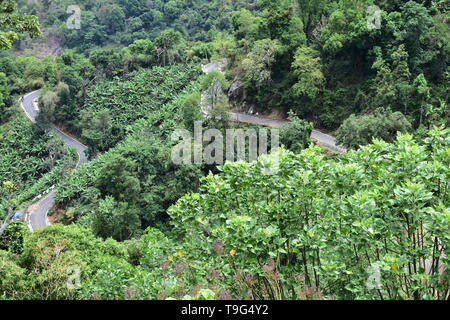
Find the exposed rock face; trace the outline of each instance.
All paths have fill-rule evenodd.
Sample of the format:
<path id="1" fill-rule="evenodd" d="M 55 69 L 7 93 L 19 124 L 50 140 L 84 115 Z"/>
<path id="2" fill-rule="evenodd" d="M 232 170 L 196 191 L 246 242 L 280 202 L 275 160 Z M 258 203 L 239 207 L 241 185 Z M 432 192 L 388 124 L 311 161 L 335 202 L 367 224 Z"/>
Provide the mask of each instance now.
<path id="1" fill-rule="evenodd" d="M 235 77 L 229 89 L 228 93 L 229 101 L 233 106 L 235 111 L 250 114 L 255 114 L 256 107 L 253 105 L 249 105 L 246 100 L 247 96 L 246 91 L 240 77 L 240 74 L 235 76 Z"/>
<path id="2" fill-rule="evenodd" d="M 232 83 L 229 89 L 228 94 L 229 99 L 236 103 L 245 101 L 245 90 L 243 87 L 242 81 L 237 76 Z"/>
<path id="3" fill-rule="evenodd" d="M 208 118 L 212 110 L 212 106 L 210 100 L 212 96 L 217 96 L 219 92 L 223 92 L 220 83 L 215 82 L 209 90 L 203 91 L 201 94 L 201 103 L 200 108 L 205 118 Z M 227 59 L 224 59 L 216 61 L 203 65 L 201 65 L 202 71 L 205 74 L 215 71 L 222 73 L 227 63 Z"/>
<path id="4" fill-rule="evenodd" d="M 247 97 L 245 88 L 241 79 L 241 74 L 237 74 L 234 78 L 228 91 L 228 95 L 229 101 L 233 107 L 233 110 L 243 113 L 253 115 L 259 115 L 258 108 L 254 105 L 249 105 L 246 101 Z M 205 65 L 202 65 L 202 71 L 206 74 L 212 71 L 216 71 L 223 72 L 224 69 L 227 63 L 227 59 L 222 59 L 224 60 L 215 61 Z M 211 108 L 208 104 L 207 101 L 209 97 L 207 93 L 203 91 L 202 98 L 201 109 L 205 116 L 209 113 Z"/>
<path id="5" fill-rule="evenodd" d="M 227 63 L 227 59 L 222 59 L 205 65 L 201 65 L 203 73 L 207 74 L 208 73 L 212 71 L 216 71 L 223 72 L 224 69 Z"/>

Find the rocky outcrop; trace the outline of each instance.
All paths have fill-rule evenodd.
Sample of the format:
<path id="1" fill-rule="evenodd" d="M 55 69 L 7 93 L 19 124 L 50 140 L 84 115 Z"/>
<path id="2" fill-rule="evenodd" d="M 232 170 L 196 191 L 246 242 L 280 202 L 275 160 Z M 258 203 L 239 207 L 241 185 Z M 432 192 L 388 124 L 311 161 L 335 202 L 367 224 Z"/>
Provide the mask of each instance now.
<path id="1" fill-rule="evenodd" d="M 229 99 L 234 103 L 241 103 L 246 99 L 245 90 L 243 87 L 243 84 L 241 80 L 237 77 L 235 77 L 229 89 L 228 94 Z"/>

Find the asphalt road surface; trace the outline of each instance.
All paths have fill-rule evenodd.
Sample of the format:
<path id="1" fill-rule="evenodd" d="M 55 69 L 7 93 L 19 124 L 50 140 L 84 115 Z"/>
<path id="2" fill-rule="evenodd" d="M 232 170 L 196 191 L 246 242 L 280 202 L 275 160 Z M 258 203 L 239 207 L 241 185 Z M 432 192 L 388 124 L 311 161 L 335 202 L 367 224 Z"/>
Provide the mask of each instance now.
<path id="1" fill-rule="evenodd" d="M 290 122 L 287 120 L 276 120 L 245 114 L 233 112 L 229 113 L 231 120 L 242 123 L 247 123 L 276 128 L 279 128 Z M 324 133 L 318 130 L 314 129 L 311 135 L 312 140 L 321 146 L 330 150 L 334 152 L 342 154 L 348 152 L 344 147 L 337 144 L 336 138 L 330 135 Z M 206 74 L 212 71 L 217 71 L 221 72 L 226 62 L 222 60 L 222 61 L 213 62 L 202 66 L 202 71 Z"/>
<path id="2" fill-rule="evenodd" d="M 30 226 L 32 230 L 42 228 L 48 225 L 47 218 L 48 211 L 53 207 L 56 195 L 55 191 L 51 191 L 38 202 L 33 205 L 33 209 L 30 218 Z M 86 154 L 87 147 L 78 141 L 54 126 L 50 128 L 68 145 L 75 148 L 78 155 L 78 161 L 76 167 L 77 168 L 88 161 Z M 39 112 L 35 107 L 33 101 L 39 97 L 40 91 L 37 90 L 26 95 L 21 102 L 21 106 L 29 120 L 35 123 Z"/>
<path id="3" fill-rule="evenodd" d="M 231 120 L 232 120 L 237 122 L 255 124 L 268 127 L 279 128 L 285 125 L 290 122 L 287 120 L 276 120 L 254 116 L 246 114 L 239 113 L 233 112 L 229 113 Z M 311 136 L 314 141 L 320 145 L 333 151 L 339 153 L 345 153 L 346 149 L 336 143 L 336 138 L 332 136 L 328 135 L 317 130 L 313 130 Z"/>
<path id="4" fill-rule="evenodd" d="M 33 211 L 30 216 L 30 226 L 32 230 L 44 227 L 48 225 L 47 218 L 48 211 L 53 207 L 56 193 L 53 190 L 38 202 L 33 205 Z M 271 127 L 278 128 L 288 123 L 288 120 L 274 120 L 250 115 L 230 112 L 230 116 L 232 120 L 244 123 L 249 123 Z M 75 139 L 54 126 L 50 129 L 55 131 L 60 138 L 68 145 L 76 149 L 78 156 L 77 168 L 88 161 L 86 154 L 87 147 Z M 345 153 L 346 149 L 338 145 L 334 137 L 323 133 L 317 130 L 313 130 L 311 137 L 320 145 L 333 151 L 339 153 Z M 35 122 L 39 112 L 33 103 L 34 100 L 39 98 L 40 91 L 38 90 L 25 95 L 21 102 L 21 106 L 30 121 Z M 207 73 L 218 68 L 217 64 L 212 64 L 205 67 L 203 72 Z"/>

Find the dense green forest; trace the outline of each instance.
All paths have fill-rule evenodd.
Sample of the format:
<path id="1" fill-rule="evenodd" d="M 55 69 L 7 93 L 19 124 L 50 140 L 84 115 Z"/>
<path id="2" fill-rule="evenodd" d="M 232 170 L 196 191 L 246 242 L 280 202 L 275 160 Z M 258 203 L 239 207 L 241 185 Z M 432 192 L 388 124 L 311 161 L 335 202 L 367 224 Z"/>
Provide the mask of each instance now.
<path id="1" fill-rule="evenodd" d="M 254 13 L 244 9 L 235 13 L 232 20 L 234 39 L 236 47 L 228 52 L 233 70 L 245 87 L 245 103 L 260 108 L 281 108 L 286 111 L 293 110 L 297 115 L 311 119 L 315 124 L 332 129 L 336 128 L 352 114 L 371 114 L 380 108 L 401 112 L 414 127 L 425 125 L 447 123 L 449 115 L 447 109 L 449 74 L 448 63 L 449 55 L 448 4 L 443 1 L 427 1 L 423 3 L 410 1 L 386 1 L 382 6 L 380 29 L 368 29 L 366 10 L 374 1 L 261 1 L 261 11 Z M 347 143 L 343 131 L 341 142 Z"/>
<path id="2" fill-rule="evenodd" d="M 252 10 L 257 7 L 256 0 L 231 0 L 223 1 L 219 0 L 207 1 L 203 0 L 185 1 L 175 0 L 171 1 L 123 0 L 85 0 L 77 1 L 76 5 L 80 7 L 83 18 L 81 30 L 67 30 L 66 21 L 70 14 L 67 9 L 69 5 L 75 4 L 68 0 L 60 0 L 56 1 L 46 0 L 31 1 L 19 0 L 21 11 L 38 16 L 42 22 L 42 26 L 66 48 L 74 48 L 81 52 L 87 52 L 96 47 L 129 45 L 136 40 L 157 38 L 159 34 L 169 28 L 179 31 L 185 38 L 194 41 L 205 40 L 211 37 L 215 30 L 231 30 L 231 13 L 235 10 L 243 8 Z M 20 42 L 15 44 L 20 47 Z"/>
<path id="3" fill-rule="evenodd" d="M 450 91 L 450 9 L 448 1 L 352 0 L 172 0 L 168 1 L 80 0 L 80 28 L 68 28 L 73 2 L 65 0 L 9 1 L 0 1 L 0 299 L 144 299 L 405 300 L 450 300 Z M 280 122 L 280 148 L 249 162 L 174 164 L 174 132 L 182 129 L 194 135 L 194 123 L 201 121 L 201 128 L 225 134 L 229 129 L 250 129 L 259 134 L 266 131 L 258 122 L 236 123 L 228 111 Z M 48 213 L 52 225 L 30 231 L 29 215 L 10 221 L 13 212 L 31 212 L 49 189 L 55 190 L 54 201 Z M 34 124 L 23 113 L 25 95 L 39 88 L 39 114 Z M 79 150 L 64 143 L 51 127 L 55 126 L 86 147 L 88 162 L 76 167 Z M 342 152 L 320 146 L 322 141 L 312 138 L 318 129 L 331 135 Z M 222 65 L 205 74 L 205 65 Z M 276 167 L 278 172 L 268 175 L 265 170 Z"/>
<path id="4" fill-rule="evenodd" d="M 323 156 L 320 149 L 310 148 L 299 154 L 284 151 L 280 156 L 281 174 L 273 176 L 260 175 L 261 162 L 249 164 L 230 164 L 220 168 L 221 173 L 203 178 L 199 192 L 184 196 L 168 211 L 173 229 L 164 233 L 154 228 L 148 228 L 142 237 L 119 243 L 111 239 L 99 240 L 87 229 L 74 225 L 66 227 L 56 225 L 31 233 L 25 230 L 8 243 L 9 252 L 2 251 L 2 260 L 9 267 L 2 269 L 1 287 L 9 298 L 62 299 L 68 298 L 109 299 L 162 299 L 171 298 L 222 299 L 237 298 L 262 299 L 447 299 L 449 287 L 448 275 L 440 273 L 435 262 L 443 252 L 441 263 L 448 267 L 449 230 L 450 224 L 448 206 L 450 131 L 433 130 L 420 145 L 409 135 L 401 135 L 393 145 L 378 141 L 338 160 L 330 160 Z M 117 204 L 113 197 L 106 197 L 95 211 L 94 230 L 100 234 L 108 230 L 120 231 L 106 222 L 115 219 L 127 209 Z M 65 269 L 72 265 L 81 266 L 83 285 L 76 293 L 66 287 Z M 371 290 L 366 287 L 368 269 L 372 264 L 380 270 L 383 286 L 382 290 Z M 57 248 L 65 248 L 62 253 L 55 255 Z M 126 220 L 129 226 L 132 222 L 128 213 Z"/>

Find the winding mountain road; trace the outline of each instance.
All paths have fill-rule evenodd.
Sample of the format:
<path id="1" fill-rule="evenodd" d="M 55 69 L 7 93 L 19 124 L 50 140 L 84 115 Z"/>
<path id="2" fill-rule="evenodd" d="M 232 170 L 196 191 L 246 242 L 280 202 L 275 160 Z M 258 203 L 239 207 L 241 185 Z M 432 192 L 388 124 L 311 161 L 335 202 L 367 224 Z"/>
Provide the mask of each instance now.
<path id="1" fill-rule="evenodd" d="M 231 120 L 242 123 L 247 123 L 276 128 L 279 128 L 289 123 L 289 120 L 276 120 L 245 114 L 233 112 L 229 112 Z M 322 132 L 318 130 L 314 129 L 312 132 L 311 137 L 316 143 L 320 145 L 337 153 L 346 153 L 347 150 L 343 147 L 337 144 L 335 137 L 329 135 Z"/>
<path id="2" fill-rule="evenodd" d="M 279 128 L 289 123 L 289 120 L 277 120 L 260 117 L 247 114 L 240 113 L 234 112 L 229 112 L 230 119 L 236 122 L 252 124 L 276 128 Z M 337 144 L 336 138 L 330 135 L 324 133 L 318 130 L 314 129 L 311 135 L 311 139 L 319 145 L 328 149 L 334 152 L 341 154 L 348 152 L 344 147 Z M 202 71 L 206 74 L 215 71 L 222 72 L 226 64 L 226 60 L 219 60 L 202 66 Z M 206 93 L 202 93 L 202 105 L 206 100 Z M 207 108 L 202 108 L 203 113 L 207 113 Z"/>
<path id="3" fill-rule="evenodd" d="M 36 203 L 30 206 L 34 209 L 30 212 L 29 227 L 33 230 L 42 228 L 48 225 L 47 214 L 54 204 L 56 192 L 54 191 L 49 192 L 49 193 Z M 53 131 L 68 145 L 75 148 L 78 155 L 78 161 L 75 168 L 77 168 L 88 161 L 85 151 L 87 150 L 87 146 L 83 144 L 54 126 L 50 128 Z M 39 98 L 40 90 L 36 90 L 26 95 L 20 102 L 21 106 L 29 120 L 35 124 L 39 111 L 34 101 Z"/>
<path id="4" fill-rule="evenodd" d="M 33 230 L 47 226 L 48 224 L 47 216 L 48 212 L 54 205 L 56 192 L 52 190 L 37 202 L 29 206 L 32 208 L 29 219 L 29 227 Z M 277 128 L 281 127 L 288 123 L 288 120 L 276 120 L 245 114 L 230 112 L 230 118 L 234 121 L 244 123 L 248 123 Z M 83 144 L 54 126 L 49 129 L 52 130 L 68 145 L 75 148 L 78 155 L 78 160 L 76 168 L 88 161 L 86 154 L 87 147 Z M 36 101 L 39 98 L 40 90 L 36 90 L 24 96 L 20 101 L 21 106 L 29 120 L 35 123 L 39 112 Z M 317 130 L 313 130 L 311 138 L 318 144 L 335 152 L 340 153 L 345 153 L 346 149 L 338 145 L 334 137 L 323 133 Z M 215 70 L 221 71 L 222 63 L 212 63 L 202 67 L 205 74 Z"/>

